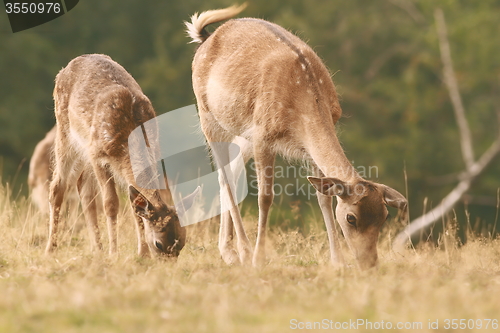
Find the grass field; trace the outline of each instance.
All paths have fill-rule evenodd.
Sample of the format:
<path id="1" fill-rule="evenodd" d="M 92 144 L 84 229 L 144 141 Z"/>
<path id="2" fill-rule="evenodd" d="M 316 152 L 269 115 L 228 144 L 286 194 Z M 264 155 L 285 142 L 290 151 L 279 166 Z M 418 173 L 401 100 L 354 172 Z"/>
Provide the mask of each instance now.
<path id="1" fill-rule="evenodd" d="M 380 262 L 378 269 L 360 272 L 356 269 L 334 270 L 329 263 L 326 235 L 319 221 L 309 218 L 311 226 L 307 237 L 296 231 L 271 230 L 268 245 L 268 264 L 262 269 L 226 266 L 220 258 L 217 247 L 217 221 L 199 223 L 188 228 L 188 243 L 177 261 L 138 257 L 132 221 L 125 217 L 119 225 L 119 255 L 90 254 L 85 227 L 77 232 L 80 222 L 74 219 L 65 226 L 58 251 L 49 258 L 43 254 L 47 231 L 47 221 L 33 210 L 25 198 L 12 199 L 7 187 L 0 187 L 0 332 L 239 332 L 291 332 L 303 327 L 305 331 L 328 331 L 354 329 L 361 331 L 391 331 L 424 332 L 451 331 L 454 326 L 470 331 L 487 332 L 499 331 L 500 309 L 500 239 L 475 238 L 462 246 L 458 245 L 453 229 L 449 229 L 438 247 L 424 246 L 398 255 L 390 250 L 389 241 L 394 234 L 394 226 L 385 228 L 379 244 Z M 251 238 L 255 239 L 256 217 L 244 216 Z"/>

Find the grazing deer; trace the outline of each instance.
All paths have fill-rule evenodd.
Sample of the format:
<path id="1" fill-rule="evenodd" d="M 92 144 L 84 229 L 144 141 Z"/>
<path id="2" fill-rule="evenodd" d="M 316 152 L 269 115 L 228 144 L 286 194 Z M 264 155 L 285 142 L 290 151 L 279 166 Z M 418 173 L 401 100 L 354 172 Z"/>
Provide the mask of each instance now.
<path id="1" fill-rule="evenodd" d="M 165 198 L 170 194 L 168 190 L 158 190 L 159 187 L 138 190 L 129 155 L 129 135 L 137 127 L 156 116 L 151 103 L 132 76 L 121 66 L 105 55 L 92 54 L 80 56 L 72 60 L 56 77 L 54 95 L 57 130 L 55 142 L 53 179 L 50 185 L 50 217 L 49 236 L 46 252 L 51 252 L 57 245 L 57 230 L 62 202 L 68 186 L 76 183 L 93 244 L 100 248 L 95 197 L 100 190 L 107 222 L 109 241 L 109 253 L 115 253 L 117 248 L 116 227 L 119 204 L 115 183 L 129 187 L 129 195 L 132 208 L 135 215 L 139 255 L 147 255 L 148 250 L 153 253 L 162 253 L 176 257 L 185 244 L 186 231 L 180 224 L 174 207 L 166 205 Z M 153 147 L 158 144 L 154 135 L 147 138 Z M 150 165 L 154 165 L 154 157 L 146 154 Z M 184 205 L 189 206 L 189 197 Z"/>
<path id="2" fill-rule="evenodd" d="M 52 178 L 51 153 L 53 149 L 56 132 L 56 127 L 53 127 L 46 135 L 36 146 L 30 161 L 28 179 L 28 185 L 31 191 L 31 197 L 33 202 L 43 214 L 48 214 L 49 208 L 48 197 L 49 189 L 49 185 Z"/>
<path id="3" fill-rule="evenodd" d="M 231 192 L 234 187 L 234 176 L 230 169 L 219 167 L 221 190 L 221 201 L 230 207 L 229 213 L 222 214 L 219 241 L 219 247 L 223 260 L 230 264 L 240 261 L 245 264 L 252 260 L 254 266 L 261 265 L 265 260 L 265 236 L 269 210 L 273 200 L 274 155 L 280 154 L 287 159 L 295 159 L 309 162 L 315 175 L 307 178 L 317 191 L 320 205 L 328 232 L 332 262 L 344 264 L 335 232 L 332 205 L 332 195 L 337 197 L 336 216 L 349 246 L 362 269 L 375 266 L 377 262 L 377 241 L 380 229 L 389 214 L 385 205 L 405 209 L 407 202 L 403 195 L 390 187 L 362 179 L 346 157 L 336 135 L 335 125 L 342 114 L 335 88 L 329 72 L 318 56 L 305 42 L 278 25 L 259 19 L 249 18 L 233 19 L 220 26 L 211 34 L 204 30 L 206 25 L 230 18 L 241 12 L 246 5 L 194 14 L 191 23 L 186 22 L 187 31 L 193 42 L 201 43 L 196 52 L 192 65 L 192 80 L 198 106 L 202 130 L 209 143 L 238 141 L 245 157 L 253 156 L 256 166 L 259 213 L 256 247 L 252 257 L 252 248 L 244 230 L 240 213 Z M 227 153 L 212 149 L 215 159 L 219 165 L 227 165 Z M 232 246 L 233 224 L 237 235 L 237 252 Z"/>
<path id="4" fill-rule="evenodd" d="M 34 204 L 43 215 L 47 215 L 49 212 L 49 186 L 52 179 L 53 168 L 52 161 L 52 154 L 54 146 L 56 133 L 56 127 L 54 126 L 36 146 L 30 161 L 28 179 L 28 183 L 31 193 L 31 198 Z M 66 196 L 66 202 L 69 212 L 78 207 L 78 197 L 73 187 L 70 194 Z"/>

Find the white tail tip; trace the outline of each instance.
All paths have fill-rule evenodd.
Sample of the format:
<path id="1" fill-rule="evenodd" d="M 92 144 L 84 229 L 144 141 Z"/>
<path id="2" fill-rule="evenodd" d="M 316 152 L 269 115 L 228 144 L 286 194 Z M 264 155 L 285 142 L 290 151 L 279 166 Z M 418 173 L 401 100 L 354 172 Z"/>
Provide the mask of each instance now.
<path id="1" fill-rule="evenodd" d="M 242 5 L 234 5 L 230 7 L 223 9 L 211 10 L 200 13 L 202 14 L 195 13 L 191 18 L 191 22 L 184 22 L 187 28 L 187 32 L 188 36 L 192 39 L 189 43 L 201 43 L 209 37 L 208 33 L 204 29 L 207 25 L 228 19 L 240 13 L 247 7 L 247 3 L 243 3 Z"/>

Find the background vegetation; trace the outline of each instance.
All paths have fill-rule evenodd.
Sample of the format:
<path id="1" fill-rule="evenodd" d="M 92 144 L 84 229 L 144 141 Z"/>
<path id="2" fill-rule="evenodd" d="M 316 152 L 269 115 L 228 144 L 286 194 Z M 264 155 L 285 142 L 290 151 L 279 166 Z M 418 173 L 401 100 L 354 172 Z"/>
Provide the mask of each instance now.
<path id="1" fill-rule="evenodd" d="M 389 0 L 371 1 L 362 0 L 338 1 L 312 0 L 306 1 L 253 0 L 243 15 L 271 20 L 296 33 L 310 44 L 330 68 L 341 97 L 345 117 L 341 119 L 338 130 L 348 157 L 358 166 L 377 166 L 379 179 L 374 179 L 408 193 L 413 218 L 436 204 L 457 182 L 446 177 L 464 169 L 458 142 L 458 132 L 447 91 L 441 79 L 441 64 L 433 14 L 437 5 L 443 9 L 446 17 L 454 64 L 478 155 L 486 149 L 497 133 L 499 126 L 495 115 L 500 106 L 500 68 L 498 64 L 500 3 L 494 0 L 472 1 Z M 72 11 L 60 18 L 36 28 L 12 34 L 5 18 L 0 20 L 0 164 L 4 182 L 9 182 L 26 194 L 25 182 L 28 162 L 35 145 L 54 124 L 52 93 L 54 76 L 73 58 L 84 53 L 103 53 L 109 55 L 126 68 L 137 80 L 160 114 L 195 102 L 191 86 L 190 65 L 195 46 L 188 43 L 182 22 L 195 12 L 231 5 L 233 0 L 183 1 L 140 1 L 132 0 L 110 1 L 82 0 Z M 500 185 L 498 158 L 475 185 L 466 200 L 471 222 L 480 231 L 491 232 L 496 211 L 497 191 Z M 276 198 L 288 209 L 290 205 L 303 214 L 309 208 L 304 197 Z M 275 209 L 272 222 L 279 219 L 294 226 L 304 225 L 304 220 L 294 215 L 279 215 Z M 466 221 L 464 206 L 456 209 L 460 221 Z"/>

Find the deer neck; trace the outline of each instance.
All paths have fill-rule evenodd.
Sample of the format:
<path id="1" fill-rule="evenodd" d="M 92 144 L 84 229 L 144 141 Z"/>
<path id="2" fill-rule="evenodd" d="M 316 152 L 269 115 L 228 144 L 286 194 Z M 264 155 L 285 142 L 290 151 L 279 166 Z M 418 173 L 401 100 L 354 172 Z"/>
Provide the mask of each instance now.
<path id="1" fill-rule="evenodd" d="M 335 133 L 335 128 L 333 124 L 330 126 L 319 126 L 308 132 L 306 145 L 307 149 L 313 160 L 326 177 L 333 177 L 349 183 L 353 183 L 362 180 L 362 178 L 351 163 L 346 156 L 338 139 Z"/>

